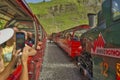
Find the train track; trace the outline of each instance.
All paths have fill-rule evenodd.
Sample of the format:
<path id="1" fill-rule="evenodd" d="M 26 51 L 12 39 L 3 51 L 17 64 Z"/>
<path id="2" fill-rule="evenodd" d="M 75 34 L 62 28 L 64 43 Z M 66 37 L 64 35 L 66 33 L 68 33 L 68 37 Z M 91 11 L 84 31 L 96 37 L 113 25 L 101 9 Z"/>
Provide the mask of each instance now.
<path id="1" fill-rule="evenodd" d="M 47 43 L 46 52 L 44 57 L 44 61 L 42 66 L 42 70 L 40 74 L 40 79 L 38 80 L 89 80 L 82 75 L 80 75 L 80 73 L 79 69 L 76 65 L 75 62 L 72 61 L 72 63 L 70 57 L 61 49 L 56 45 L 53 43 Z"/>

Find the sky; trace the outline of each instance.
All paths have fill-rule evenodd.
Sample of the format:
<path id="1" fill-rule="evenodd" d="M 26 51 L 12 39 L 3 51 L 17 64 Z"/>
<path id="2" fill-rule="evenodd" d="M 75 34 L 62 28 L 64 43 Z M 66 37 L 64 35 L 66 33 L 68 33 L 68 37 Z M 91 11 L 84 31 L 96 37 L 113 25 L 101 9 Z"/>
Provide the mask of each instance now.
<path id="1" fill-rule="evenodd" d="M 33 3 L 42 2 L 43 0 L 24 0 L 29 3 L 30 2 L 31 3 L 32 2 Z M 51 1 L 49 0 L 44 0 L 46 1 Z"/>

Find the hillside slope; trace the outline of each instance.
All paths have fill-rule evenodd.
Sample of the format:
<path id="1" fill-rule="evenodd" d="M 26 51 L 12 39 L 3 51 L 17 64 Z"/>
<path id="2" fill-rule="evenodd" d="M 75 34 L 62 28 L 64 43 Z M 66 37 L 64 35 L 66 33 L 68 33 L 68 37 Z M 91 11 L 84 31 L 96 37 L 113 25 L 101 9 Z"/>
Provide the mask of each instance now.
<path id="1" fill-rule="evenodd" d="M 83 24 L 88 24 L 87 12 L 88 13 L 97 13 L 99 11 L 101 3 L 100 0 L 96 1 L 98 0 L 52 0 L 49 2 L 33 3 L 29 3 L 29 4 L 31 8 L 34 13 L 35 14 L 36 14 L 40 21 L 40 22 L 43 26 L 49 35 L 50 34 L 53 32 L 58 32 L 75 26 Z"/>

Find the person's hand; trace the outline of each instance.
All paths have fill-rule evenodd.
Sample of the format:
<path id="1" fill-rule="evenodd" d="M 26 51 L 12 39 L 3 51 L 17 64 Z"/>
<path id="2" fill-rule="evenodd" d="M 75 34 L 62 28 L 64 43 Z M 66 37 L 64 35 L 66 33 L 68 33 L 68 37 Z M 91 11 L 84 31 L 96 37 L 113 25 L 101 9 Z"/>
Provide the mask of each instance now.
<path id="1" fill-rule="evenodd" d="M 34 48 L 27 45 L 25 45 L 28 49 L 28 56 L 34 56 L 37 52 Z"/>
<path id="2" fill-rule="evenodd" d="M 23 49 L 21 60 L 22 60 L 22 63 L 26 63 L 28 58 L 28 56 L 33 56 L 38 52 L 33 48 L 31 47 L 26 45 Z"/>
<path id="3" fill-rule="evenodd" d="M 28 56 L 29 52 L 29 47 L 27 46 L 26 45 L 23 49 L 22 56 L 21 57 L 22 63 L 26 63 L 29 55 Z"/>

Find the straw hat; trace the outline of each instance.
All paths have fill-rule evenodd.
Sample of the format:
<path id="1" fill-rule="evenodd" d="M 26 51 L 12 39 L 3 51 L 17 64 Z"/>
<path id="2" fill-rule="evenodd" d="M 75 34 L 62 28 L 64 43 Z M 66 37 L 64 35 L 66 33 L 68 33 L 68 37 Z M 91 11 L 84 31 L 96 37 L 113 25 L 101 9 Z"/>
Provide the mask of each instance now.
<path id="1" fill-rule="evenodd" d="M 0 44 L 4 43 L 5 42 L 10 39 L 13 35 L 14 34 L 14 30 L 10 28 L 8 28 L 0 30 Z"/>

